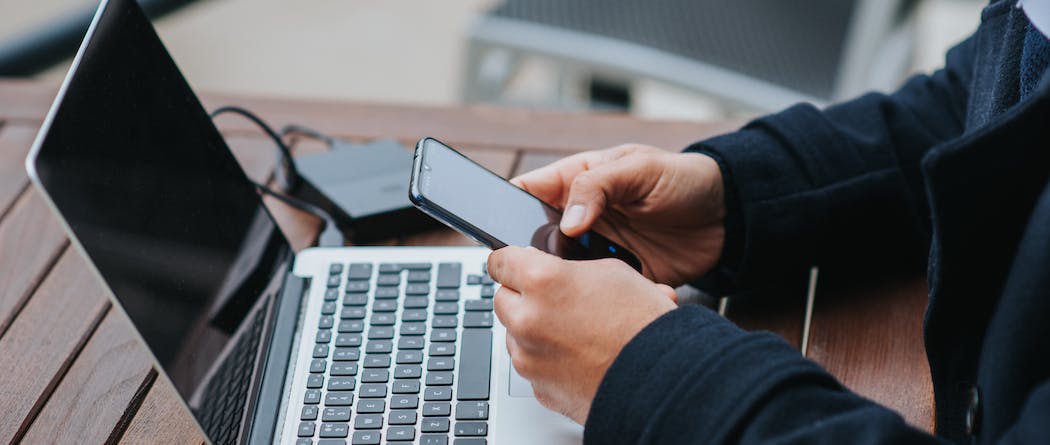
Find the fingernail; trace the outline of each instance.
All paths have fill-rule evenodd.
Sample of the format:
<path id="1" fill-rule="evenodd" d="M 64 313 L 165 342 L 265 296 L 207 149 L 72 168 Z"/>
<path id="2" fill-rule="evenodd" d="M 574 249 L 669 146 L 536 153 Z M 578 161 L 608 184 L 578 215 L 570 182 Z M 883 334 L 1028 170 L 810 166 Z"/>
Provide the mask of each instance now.
<path id="1" fill-rule="evenodd" d="M 560 225 L 562 230 L 568 230 L 576 227 L 583 223 L 586 209 L 583 205 L 578 204 L 570 206 L 563 215 Z"/>

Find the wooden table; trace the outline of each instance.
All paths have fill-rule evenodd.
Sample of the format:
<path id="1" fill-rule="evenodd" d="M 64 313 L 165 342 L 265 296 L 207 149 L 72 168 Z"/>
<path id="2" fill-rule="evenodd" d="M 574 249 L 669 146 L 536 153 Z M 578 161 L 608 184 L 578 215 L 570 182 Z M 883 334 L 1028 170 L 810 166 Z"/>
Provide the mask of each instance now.
<path id="1" fill-rule="evenodd" d="M 37 191 L 28 182 L 22 163 L 57 90 L 54 86 L 18 81 L 0 81 L 0 426 L 0 443 L 202 443 L 190 417 L 180 409 L 173 389 L 157 378 L 142 345 L 134 339 L 129 322 L 111 306 L 102 283 L 74 248 Z M 482 108 L 445 108 L 253 98 L 214 94 L 203 96 L 207 108 L 233 103 L 255 111 L 275 126 L 295 122 L 356 141 L 395 137 L 409 145 L 423 135 L 436 135 L 494 171 L 510 177 L 574 152 L 636 141 L 676 150 L 699 138 L 730 130 L 731 124 L 639 120 L 617 114 L 570 114 Z M 932 392 L 921 337 L 922 314 L 926 303 L 925 283 L 919 278 L 868 285 L 818 285 L 812 314 L 807 355 L 830 370 L 849 387 L 902 413 L 910 423 L 929 430 L 932 426 Z M 747 328 L 772 330 L 799 347 L 804 327 L 805 294 L 781 296 L 776 305 L 727 302 L 725 315 Z M 217 122 L 250 177 L 268 180 L 273 154 L 271 143 L 246 121 L 226 116 Z M 274 202 L 267 202 L 296 250 L 312 245 L 319 225 L 317 219 Z M 470 244 L 468 240 L 446 229 L 389 240 L 384 244 Z M 322 145 L 303 141 L 294 147 L 297 154 L 325 149 Z"/>

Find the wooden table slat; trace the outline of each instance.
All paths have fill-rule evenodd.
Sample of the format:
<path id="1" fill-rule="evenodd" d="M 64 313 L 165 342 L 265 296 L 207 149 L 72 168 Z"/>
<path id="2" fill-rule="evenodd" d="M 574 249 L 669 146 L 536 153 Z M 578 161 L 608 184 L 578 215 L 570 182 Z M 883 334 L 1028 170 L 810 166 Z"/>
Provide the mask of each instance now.
<path id="1" fill-rule="evenodd" d="M 923 342 L 922 326 L 925 309 L 928 301 L 926 281 L 913 279 L 905 280 L 897 279 L 878 284 L 868 282 L 865 287 L 835 283 L 824 284 L 825 280 L 819 285 L 814 306 L 808 356 L 822 365 L 853 391 L 898 411 L 912 426 L 929 431 L 933 429 L 933 401 L 932 382 Z"/>
<path id="2" fill-rule="evenodd" d="M 201 444 L 204 440 L 194 421 L 190 418 L 190 414 L 181 402 L 173 386 L 164 378 L 157 378 L 139 408 L 137 413 L 118 442 L 122 445 L 133 445 L 156 444 L 178 445 Z"/>
<path id="3" fill-rule="evenodd" d="M 0 341 L 0 388 L 6 388 L 0 395 L 0 443 L 7 443 L 23 434 L 90 337 L 110 304 L 108 298 L 98 290 L 98 283 L 81 256 L 71 249 L 64 254 Z"/>
<path id="4" fill-rule="evenodd" d="M 32 125 L 20 125 L 12 123 L 0 124 L 0 215 L 5 214 L 10 205 L 26 187 L 28 180 L 24 165 L 24 161 L 37 132 L 38 128 Z"/>
<path id="5" fill-rule="evenodd" d="M 272 175 L 277 156 L 274 142 L 269 138 L 262 135 L 255 137 L 234 135 L 225 137 L 226 143 L 249 178 L 256 182 L 266 183 Z"/>
<path id="6" fill-rule="evenodd" d="M 769 331 L 779 335 L 796 348 L 800 348 L 805 312 L 805 295 L 784 297 L 780 301 L 776 301 L 772 298 L 754 302 L 744 301 L 732 298 L 728 299 L 725 316 L 743 329 L 751 331 Z"/>
<path id="7" fill-rule="evenodd" d="M 121 311 L 110 310 L 107 314 L 28 430 L 24 438 L 26 443 L 104 443 L 110 437 L 129 407 L 133 405 L 135 395 L 144 396 L 143 386 L 152 383 L 152 361 L 143 344 L 135 337 L 128 335 L 132 327 Z"/>
<path id="8" fill-rule="evenodd" d="M 12 319 L 24 305 L 34 290 L 48 273 L 58 256 L 68 244 L 65 234 L 41 196 L 36 190 L 29 189 L 24 191 L 5 218 L 0 221 L 0 269 L 0 338 L 4 335 Z"/>

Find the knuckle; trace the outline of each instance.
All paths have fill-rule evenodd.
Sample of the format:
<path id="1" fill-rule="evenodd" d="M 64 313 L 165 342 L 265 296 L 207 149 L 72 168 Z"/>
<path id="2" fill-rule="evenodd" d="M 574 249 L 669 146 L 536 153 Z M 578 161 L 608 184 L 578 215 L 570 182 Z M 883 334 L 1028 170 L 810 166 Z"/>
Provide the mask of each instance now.
<path id="1" fill-rule="evenodd" d="M 535 263 L 527 266 L 523 271 L 523 276 L 528 284 L 537 288 L 544 288 L 552 282 L 557 279 L 558 272 L 556 268 L 546 263 Z"/>

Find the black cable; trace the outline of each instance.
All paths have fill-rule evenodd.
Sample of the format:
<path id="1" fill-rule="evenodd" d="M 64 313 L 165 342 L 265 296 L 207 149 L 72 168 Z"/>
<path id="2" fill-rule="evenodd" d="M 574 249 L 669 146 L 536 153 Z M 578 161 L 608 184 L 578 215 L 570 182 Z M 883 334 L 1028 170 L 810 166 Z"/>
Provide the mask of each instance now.
<path id="1" fill-rule="evenodd" d="M 253 122 L 271 138 L 277 147 L 278 151 L 278 164 L 282 167 L 276 170 L 276 180 L 283 190 L 293 191 L 299 186 L 300 176 L 290 149 L 279 134 L 275 131 L 259 117 L 255 114 L 241 107 L 235 106 L 222 106 L 212 111 L 210 115 L 213 119 L 222 114 L 227 113 L 231 113 L 239 115 Z"/>
<path id="2" fill-rule="evenodd" d="M 252 181 L 255 186 L 261 193 L 269 195 L 292 207 L 311 214 L 321 219 L 325 222 L 324 227 L 318 237 L 318 247 L 342 247 L 345 243 L 345 239 L 342 233 L 338 228 L 334 220 L 329 213 L 321 208 L 306 201 L 285 195 L 272 189 L 265 185 Z"/>
<path id="3" fill-rule="evenodd" d="M 335 138 L 332 137 L 311 128 L 295 124 L 289 124 L 282 128 L 279 134 L 283 137 L 290 135 L 296 135 L 303 136 L 322 141 L 327 144 L 329 148 L 333 148 L 335 144 Z"/>
<path id="4" fill-rule="evenodd" d="M 307 212 L 325 221 L 324 227 L 318 238 L 318 246 L 323 247 L 344 246 L 345 238 L 330 213 L 320 207 L 308 202 L 276 191 L 263 184 L 251 181 L 261 194 L 267 194 L 294 208 Z M 209 113 L 212 118 L 225 113 L 237 114 L 250 120 L 266 133 L 271 138 L 278 148 L 278 161 L 286 173 L 283 181 L 285 190 L 294 190 L 299 180 L 299 174 L 289 148 L 278 134 L 258 116 L 243 108 L 235 106 L 222 106 Z M 308 134 L 297 129 L 301 128 L 312 132 L 314 131 L 298 126 L 295 132 Z M 282 183 L 279 177 L 277 182 Z"/>

